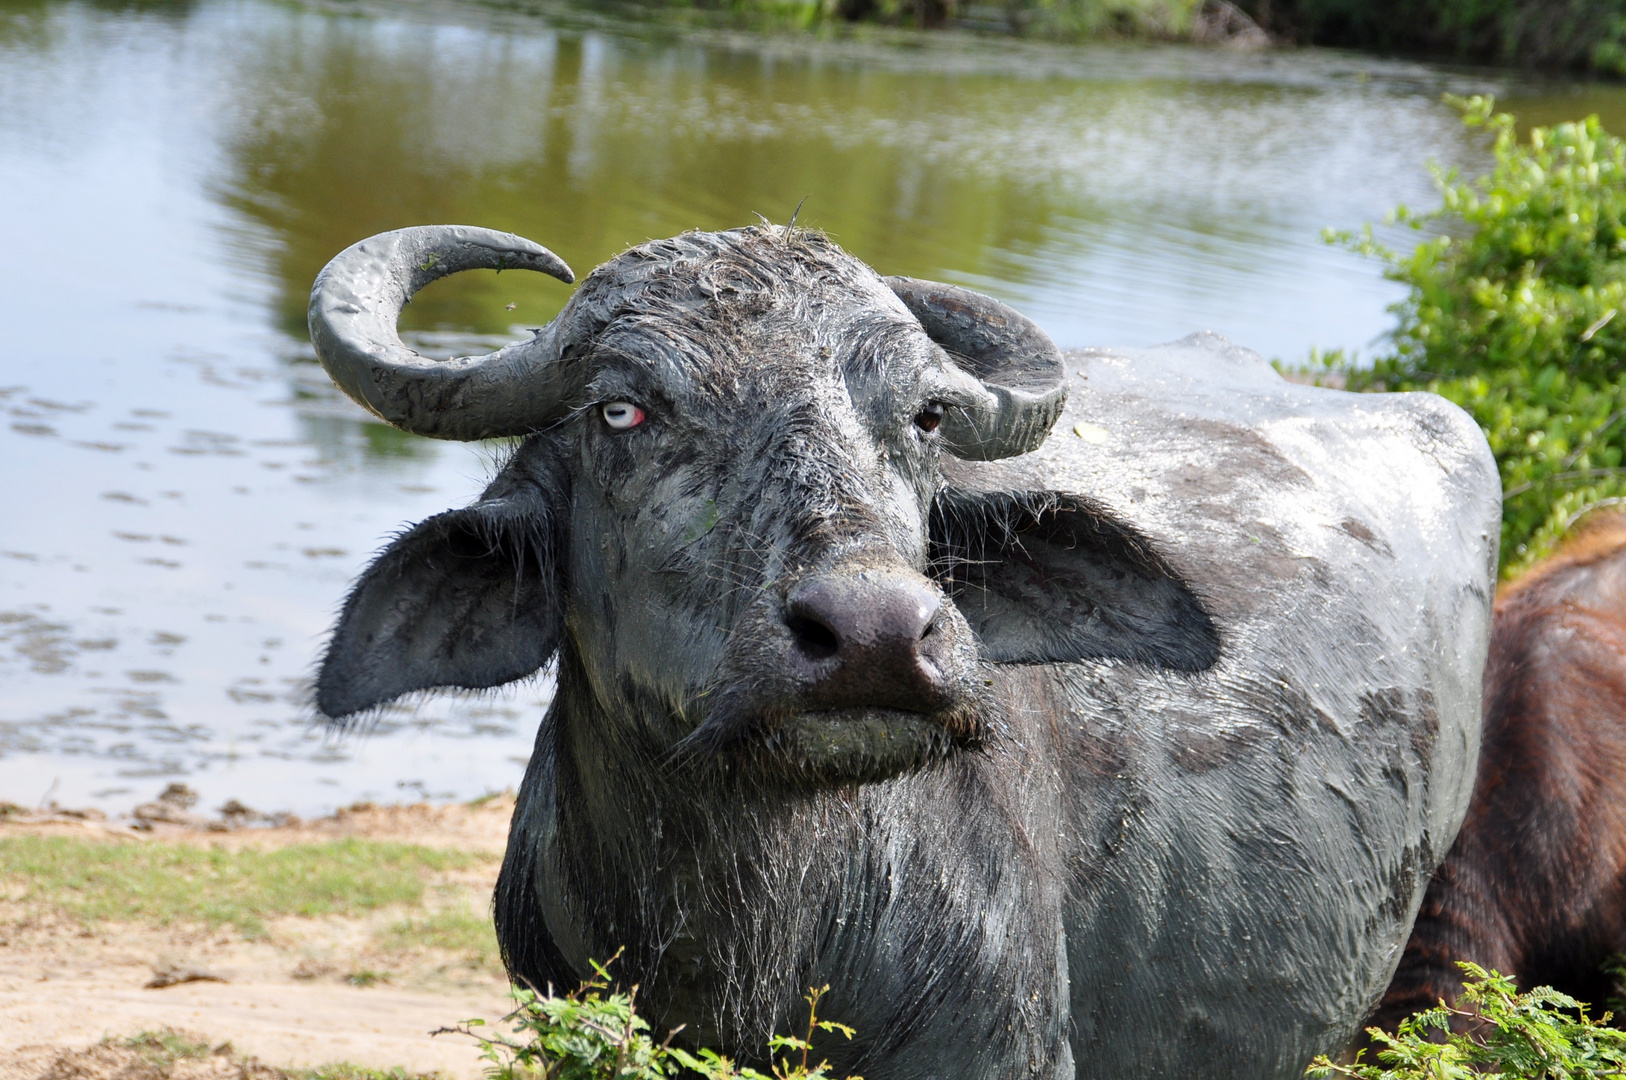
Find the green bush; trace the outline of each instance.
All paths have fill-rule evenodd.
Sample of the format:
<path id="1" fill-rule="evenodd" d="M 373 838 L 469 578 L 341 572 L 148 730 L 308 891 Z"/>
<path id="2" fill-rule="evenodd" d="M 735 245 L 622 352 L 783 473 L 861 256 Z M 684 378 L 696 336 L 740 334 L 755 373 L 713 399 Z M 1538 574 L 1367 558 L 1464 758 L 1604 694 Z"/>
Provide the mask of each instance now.
<path id="1" fill-rule="evenodd" d="M 1626 1032 L 1609 1026 L 1611 1014 L 1590 1018 L 1586 1006 L 1545 986 L 1519 995 L 1511 978 L 1467 963 L 1459 965 L 1469 977 L 1455 1006 L 1441 1005 L 1403 1021 L 1394 1035 L 1370 1028 L 1380 1064 L 1365 1062 L 1363 1053 L 1349 1066 L 1320 1057 L 1306 1073 L 1317 1080 L 1334 1077 L 1356 1080 L 1480 1080 L 1487 1077 L 1509 1080 L 1584 1080 L 1626 1077 Z M 1453 1020 L 1464 1030 L 1452 1031 Z"/>
<path id="2" fill-rule="evenodd" d="M 1184 37 L 1193 25 L 1193 16 L 1201 5 L 1200 0 L 1008 0 L 1003 9 L 1004 20 L 1011 29 L 1027 35 L 1071 40 L 1089 37 L 1122 37 L 1172 39 Z"/>
<path id="3" fill-rule="evenodd" d="M 1380 245 L 1369 228 L 1360 236 L 1332 232 L 1328 238 L 1384 260 L 1387 276 L 1408 286 L 1408 295 L 1393 308 L 1400 322 L 1390 336 L 1392 350 L 1365 369 L 1339 353 L 1313 358 L 1313 363 L 1340 376 L 1350 389 L 1431 390 L 1467 409 L 1482 427 L 1499 464 L 1504 491 L 1501 565 L 1512 575 L 1550 552 L 1557 540 L 1589 510 L 1626 502 L 1626 318 L 1619 317 L 1626 300 L 1626 143 L 1602 130 L 1596 118 L 1533 130 L 1527 143 L 1518 141 L 1512 116 L 1494 113 L 1490 98 L 1458 101 L 1468 125 L 1494 134 L 1495 167 L 1488 177 L 1471 182 L 1437 169 L 1436 182 L 1444 203 L 1426 214 L 1397 209 L 1397 221 L 1438 232 L 1404 256 Z"/>
<path id="4" fill-rule="evenodd" d="M 1535 67 L 1572 68 L 1619 76 L 1626 75 L 1626 0 L 1240 0 L 1240 5 L 1273 33 L 1301 43 L 1371 48 L 1424 50 L 1451 54 L 1464 58 Z"/>
<path id="5" fill-rule="evenodd" d="M 627 992 L 613 991 L 606 967 L 593 962 L 595 976 L 564 996 L 517 988 L 511 992 L 517 1006 L 504 1020 L 512 1025 L 514 1038 L 498 1034 L 483 1035 L 473 1029 L 487 1027 L 485 1020 L 472 1019 L 434 1033 L 471 1036 L 481 1048 L 490 1080 L 655 1080 L 697 1074 L 705 1080 L 834 1080 L 826 1060 L 810 1066 L 813 1039 L 819 1032 L 840 1033 L 850 1040 L 854 1031 L 845 1025 L 817 1019 L 817 1005 L 828 988 L 811 989 L 804 999 L 810 1007 L 805 1037 L 773 1036 L 769 1041 L 770 1071 L 766 1073 L 736 1063 L 709 1048 L 690 1053 L 670 1043 L 681 1027 L 656 1043 L 647 1022 L 636 1011 L 637 986 Z"/>
<path id="6" fill-rule="evenodd" d="M 1227 19 L 1240 10 L 1278 40 L 1295 43 L 1440 53 L 1467 59 L 1532 67 L 1565 68 L 1626 77 L 1626 0 L 642 0 L 661 7 L 729 12 L 768 25 L 810 26 L 844 20 L 927 27 L 954 24 L 1060 39 L 1115 37 L 1177 39 L 1193 36 L 1198 13 Z"/>
<path id="7" fill-rule="evenodd" d="M 1174 39 L 1185 37 L 1193 26 L 1193 17 L 1203 0 L 648 0 L 668 8 L 687 8 L 733 13 L 763 24 L 804 28 L 839 21 L 868 22 L 917 27 L 932 27 L 955 24 L 1065 40 L 1107 37 Z"/>

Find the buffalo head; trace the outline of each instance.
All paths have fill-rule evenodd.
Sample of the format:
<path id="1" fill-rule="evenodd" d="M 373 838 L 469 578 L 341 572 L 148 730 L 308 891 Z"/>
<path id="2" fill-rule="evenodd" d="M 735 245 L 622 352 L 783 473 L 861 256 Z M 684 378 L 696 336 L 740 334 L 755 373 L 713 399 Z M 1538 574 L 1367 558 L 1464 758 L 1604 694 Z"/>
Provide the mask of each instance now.
<path id="1" fill-rule="evenodd" d="M 1215 658 L 1214 631 L 1195 600 L 1128 529 L 1110 525 L 1084 500 L 1037 492 L 961 495 L 944 480 L 945 458 L 988 460 L 1024 454 L 1040 446 L 1066 401 L 1062 356 L 1042 331 L 1009 307 L 957 287 L 879 275 L 817 233 L 766 226 L 658 240 L 629 250 L 591 273 L 552 324 L 493 354 L 435 363 L 407 349 L 394 327 L 403 302 L 429 281 L 465 268 L 530 269 L 574 280 L 557 256 L 516 236 L 463 227 L 422 227 L 376 236 L 341 253 L 318 277 L 309 306 L 312 335 L 323 364 L 349 395 L 389 423 L 420 434 L 458 440 L 520 435 L 525 440 L 477 504 L 428 519 L 399 539 L 367 571 L 347 602 L 319 677 L 317 705 L 330 717 L 347 717 L 402 694 L 434 687 L 489 688 L 531 675 L 561 651 L 561 680 L 593 704 L 620 744 L 641 754 L 742 766 L 748 775 L 845 782 L 883 777 L 983 742 L 1000 720 L 980 660 L 1049 661 L 1120 655 L 1193 670 Z"/>

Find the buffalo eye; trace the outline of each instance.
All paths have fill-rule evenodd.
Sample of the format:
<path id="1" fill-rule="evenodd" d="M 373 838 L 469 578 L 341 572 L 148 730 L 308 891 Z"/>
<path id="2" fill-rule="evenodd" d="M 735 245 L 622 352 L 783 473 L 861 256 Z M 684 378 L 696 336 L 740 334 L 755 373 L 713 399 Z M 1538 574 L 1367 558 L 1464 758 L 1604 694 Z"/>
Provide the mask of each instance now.
<path id="1" fill-rule="evenodd" d="M 643 410 L 630 402 L 620 401 L 612 401 L 604 404 L 601 408 L 603 418 L 607 426 L 615 430 L 627 430 L 644 422 L 646 416 Z"/>
<path id="2" fill-rule="evenodd" d="M 913 420 L 916 426 L 924 432 L 931 432 L 937 429 L 943 419 L 945 410 L 942 404 L 934 402 L 926 405 L 914 416 Z"/>

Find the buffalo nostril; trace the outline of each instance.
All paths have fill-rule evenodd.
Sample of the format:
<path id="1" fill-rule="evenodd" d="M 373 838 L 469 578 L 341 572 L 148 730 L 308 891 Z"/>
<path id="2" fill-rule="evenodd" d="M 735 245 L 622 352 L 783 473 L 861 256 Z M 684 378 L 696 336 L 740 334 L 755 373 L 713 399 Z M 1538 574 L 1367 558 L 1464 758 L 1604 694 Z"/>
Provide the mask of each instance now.
<path id="1" fill-rule="evenodd" d="M 924 579 L 905 570 L 830 572 L 802 579 L 786 592 L 782 617 L 785 636 L 780 639 L 791 678 L 800 684 L 803 704 L 808 708 L 884 707 L 916 712 L 936 710 L 950 697 L 956 633 L 942 595 Z"/>
<path id="2" fill-rule="evenodd" d="M 835 655 L 839 648 L 840 642 L 835 632 L 818 620 L 801 615 L 791 615 L 785 620 L 802 651 L 810 657 L 817 660 L 827 659 Z"/>

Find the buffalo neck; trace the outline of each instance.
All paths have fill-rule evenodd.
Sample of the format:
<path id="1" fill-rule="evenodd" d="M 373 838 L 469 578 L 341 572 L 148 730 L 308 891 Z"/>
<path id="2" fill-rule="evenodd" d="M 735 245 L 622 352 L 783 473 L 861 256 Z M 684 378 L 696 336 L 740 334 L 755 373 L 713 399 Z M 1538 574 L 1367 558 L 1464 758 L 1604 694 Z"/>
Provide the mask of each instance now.
<path id="1" fill-rule="evenodd" d="M 516 821 L 508 862 L 526 861 L 515 845 L 543 849 L 530 869 L 550 948 L 577 973 L 624 950 L 612 974 L 639 987 L 646 1014 L 659 1026 L 688 1025 L 681 1039 L 751 1058 L 774 1031 L 790 1031 L 806 1019 L 801 997 L 811 986 L 833 985 L 823 1015 L 860 1029 L 856 1041 L 818 1046 L 840 1068 L 876 1069 L 895 1048 L 935 1033 L 955 1050 L 957 1069 L 967 1046 L 986 1046 L 991 1062 L 1024 1042 L 1023 1061 L 1054 1063 L 1066 1054 L 1063 1016 L 1027 1016 L 1035 1001 L 1065 1001 L 1065 955 L 1054 857 L 1056 799 L 1038 770 L 1014 782 L 990 758 L 1021 747 L 990 747 L 888 781 L 812 788 L 746 773 L 743 766 L 676 766 L 647 733 L 665 730 L 672 718 L 659 705 L 624 697 L 606 706 L 593 692 L 578 662 L 565 654 Z"/>

